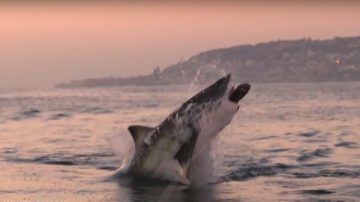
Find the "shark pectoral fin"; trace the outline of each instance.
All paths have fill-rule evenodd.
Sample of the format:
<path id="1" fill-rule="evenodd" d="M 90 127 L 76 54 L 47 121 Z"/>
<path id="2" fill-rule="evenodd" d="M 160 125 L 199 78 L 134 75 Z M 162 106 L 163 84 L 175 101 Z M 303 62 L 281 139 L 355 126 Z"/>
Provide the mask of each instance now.
<path id="1" fill-rule="evenodd" d="M 191 161 L 196 143 L 198 136 L 198 135 L 200 132 L 200 128 L 192 125 L 190 126 L 192 129 L 192 134 L 188 142 L 182 145 L 182 146 L 175 156 L 175 159 L 177 159 L 179 163 L 185 172 L 186 174 L 187 172 L 187 171 L 190 166 Z"/>
<path id="2" fill-rule="evenodd" d="M 181 184 L 190 185 L 191 183 L 187 177 L 186 178 L 186 174 L 183 168 L 176 159 L 173 159 L 171 162 L 172 166 L 175 172 L 175 176 L 174 176 L 176 180 L 177 181 L 181 183 Z"/>
<path id="3" fill-rule="evenodd" d="M 177 174 L 179 174 L 178 177 L 178 181 L 182 184 L 186 185 L 190 185 L 191 183 L 189 179 L 185 176 L 185 172 L 183 170 L 179 173 Z"/>
<path id="4" fill-rule="evenodd" d="M 167 180 L 173 182 L 177 182 L 183 184 L 189 185 L 191 183 L 190 182 L 186 176 L 185 172 L 181 165 L 179 164 L 178 160 L 174 159 L 170 159 L 161 163 L 157 168 L 152 174 L 151 177 L 160 179 Z"/>
<path id="5" fill-rule="evenodd" d="M 145 126 L 137 125 L 132 125 L 128 127 L 128 129 L 132 136 L 136 147 L 142 144 L 143 143 L 145 138 L 150 131 L 154 130 L 154 128 Z"/>

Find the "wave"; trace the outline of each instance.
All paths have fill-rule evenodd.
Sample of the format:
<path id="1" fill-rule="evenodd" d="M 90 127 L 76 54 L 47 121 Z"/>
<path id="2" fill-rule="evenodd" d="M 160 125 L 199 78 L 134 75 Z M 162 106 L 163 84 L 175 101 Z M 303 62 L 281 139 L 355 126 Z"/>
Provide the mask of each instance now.
<path id="1" fill-rule="evenodd" d="M 58 113 L 51 115 L 49 118 L 49 120 L 57 120 L 67 118 L 71 116 L 70 114 L 64 113 Z"/>
<path id="2" fill-rule="evenodd" d="M 313 151 L 309 151 L 303 152 L 302 153 L 297 159 L 297 161 L 307 161 L 317 157 L 329 157 L 329 156 L 333 151 L 333 149 L 329 148 L 318 148 Z"/>
<path id="3" fill-rule="evenodd" d="M 41 110 L 37 109 L 33 108 L 35 109 L 29 109 L 22 111 L 17 115 L 14 116 L 16 117 L 13 117 L 13 120 L 21 120 L 31 118 L 37 117 L 41 112 Z"/>
<path id="4" fill-rule="evenodd" d="M 360 177 L 360 173 L 359 171 L 345 170 L 341 169 L 337 169 L 331 170 L 326 169 L 315 172 L 298 172 L 292 173 L 293 176 L 297 178 L 306 178 L 325 177 L 345 177 L 356 178 Z"/>
<path id="5" fill-rule="evenodd" d="M 245 164 L 235 169 L 221 177 L 217 183 L 232 181 L 245 181 L 253 178 L 265 176 L 273 176 L 281 174 L 290 178 L 311 178 L 322 177 L 359 178 L 360 176 L 360 172 L 354 166 L 346 168 L 321 169 L 321 168 L 328 167 L 336 165 L 337 163 L 325 162 L 323 163 L 319 163 L 298 165 L 282 164 L 264 165 L 257 163 Z M 307 171 L 310 166 L 312 172 Z M 305 170 L 307 172 L 300 172 Z"/>
<path id="6" fill-rule="evenodd" d="M 334 145 L 336 147 L 340 147 L 349 148 L 351 149 L 358 148 L 357 143 L 355 142 L 347 141 L 343 141 L 345 142 L 340 142 Z"/>
<path id="7" fill-rule="evenodd" d="M 298 193 L 303 194 L 318 195 L 323 195 L 332 194 L 336 192 L 334 191 L 323 189 L 315 189 L 313 190 L 305 190 L 297 191 Z"/>

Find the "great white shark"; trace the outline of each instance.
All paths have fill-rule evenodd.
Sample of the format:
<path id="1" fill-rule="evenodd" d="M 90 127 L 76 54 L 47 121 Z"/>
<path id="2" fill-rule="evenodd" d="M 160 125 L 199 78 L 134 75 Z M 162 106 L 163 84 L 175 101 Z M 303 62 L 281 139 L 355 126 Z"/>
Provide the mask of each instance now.
<path id="1" fill-rule="evenodd" d="M 139 125 L 132 125 L 128 127 L 135 144 L 135 152 L 131 160 L 127 165 L 122 167 L 118 172 L 129 177 L 137 179 L 157 179 L 170 181 L 185 184 L 191 184 L 196 178 L 197 173 L 201 173 L 196 166 L 197 158 L 201 152 L 204 152 L 216 135 L 230 123 L 239 108 L 238 102 L 250 91 L 250 85 L 246 83 L 236 86 L 231 79 L 231 75 L 228 74 L 211 85 L 198 93 L 183 104 L 156 127 L 151 127 Z"/>

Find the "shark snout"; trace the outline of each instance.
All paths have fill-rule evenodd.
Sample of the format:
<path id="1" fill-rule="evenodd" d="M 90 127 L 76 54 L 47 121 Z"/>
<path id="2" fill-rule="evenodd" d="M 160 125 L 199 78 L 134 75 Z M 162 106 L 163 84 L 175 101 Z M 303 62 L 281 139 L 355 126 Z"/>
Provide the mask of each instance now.
<path id="1" fill-rule="evenodd" d="M 229 96 L 229 100 L 233 102 L 238 103 L 249 91 L 251 87 L 250 84 L 246 83 L 244 83 L 238 86 L 232 91 L 230 92 Z"/>

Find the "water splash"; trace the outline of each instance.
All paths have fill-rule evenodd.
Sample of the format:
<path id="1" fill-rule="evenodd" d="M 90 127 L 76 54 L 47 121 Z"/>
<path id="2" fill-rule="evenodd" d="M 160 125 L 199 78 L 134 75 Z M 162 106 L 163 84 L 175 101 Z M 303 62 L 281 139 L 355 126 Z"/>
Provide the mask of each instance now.
<path id="1" fill-rule="evenodd" d="M 200 69 L 199 67 L 195 75 L 189 85 L 187 93 L 188 94 L 190 95 L 194 90 L 195 84 L 198 84 L 199 82 L 199 78 L 201 74 L 201 73 L 205 67 L 205 65 L 202 65 L 201 67 L 200 65 Z"/>
<path id="2" fill-rule="evenodd" d="M 135 151 L 135 146 L 131 137 L 126 129 L 113 128 L 113 130 L 109 133 L 104 135 L 106 140 L 109 144 L 112 150 L 121 161 L 121 165 L 120 168 L 124 167 L 129 163 L 129 159 L 134 155 Z"/>
<path id="3" fill-rule="evenodd" d="M 213 174 L 214 178 L 219 178 L 224 172 L 222 168 L 222 165 L 224 165 L 225 157 L 225 153 L 222 147 L 225 143 L 225 137 L 230 135 L 233 133 L 233 129 L 232 124 L 229 124 L 226 128 L 217 135 L 212 142 L 211 149 L 212 147 L 211 153 L 213 160 L 213 165 L 212 163 L 213 170 Z"/>
<path id="4" fill-rule="evenodd" d="M 196 84 L 200 84 L 205 81 L 203 80 L 199 79 L 207 73 L 211 73 L 213 75 L 216 75 L 216 77 L 214 76 L 214 79 L 217 79 L 217 77 L 223 77 L 227 75 L 227 74 L 223 68 L 218 68 L 218 65 L 215 63 L 209 63 L 207 64 L 202 64 L 197 70 L 194 77 L 193 78 L 190 83 L 188 88 L 188 92 L 186 93 L 191 94 L 194 90 L 194 89 L 196 86 Z"/>

